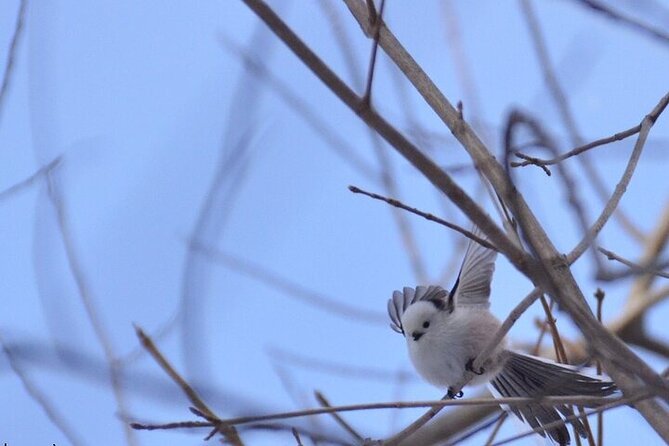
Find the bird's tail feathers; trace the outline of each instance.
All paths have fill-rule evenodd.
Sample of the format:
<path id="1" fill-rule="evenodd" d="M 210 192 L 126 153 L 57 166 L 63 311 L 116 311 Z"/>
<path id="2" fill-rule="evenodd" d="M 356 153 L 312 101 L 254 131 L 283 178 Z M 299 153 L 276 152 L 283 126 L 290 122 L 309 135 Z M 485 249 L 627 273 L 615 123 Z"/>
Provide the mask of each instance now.
<path id="1" fill-rule="evenodd" d="M 544 396 L 583 396 L 604 397 L 613 394 L 617 389 L 613 382 L 599 379 L 588 375 L 571 366 L 556 363 L 540 358 L 528 355 L 511 352 L 507 352 L 508 356 L 502 369 L 491 381 L 491 387 L 502 397 L 525 397 L 540 398 Z M 530 424 L 534 428 L 541 428 L 547 424 L 562 421 L 566 417 L 574 415 L 572 407 L 566 404 L 550 405 L 530 403 L 526 404 L 508 407 L 516 416 Z M 540 430 L 539 434 L 545 437 L 546 433 L 554 441 L 561 445 L 567 445 L 570 441 L 569 433 L 565 425 L 561 424 L 550 428 Z M 586 437 L 586 430 L 581 419 L 574 419 L 571 423 L 581 437 Z M 580 404 L 591 408 L 594 404 Z"/>

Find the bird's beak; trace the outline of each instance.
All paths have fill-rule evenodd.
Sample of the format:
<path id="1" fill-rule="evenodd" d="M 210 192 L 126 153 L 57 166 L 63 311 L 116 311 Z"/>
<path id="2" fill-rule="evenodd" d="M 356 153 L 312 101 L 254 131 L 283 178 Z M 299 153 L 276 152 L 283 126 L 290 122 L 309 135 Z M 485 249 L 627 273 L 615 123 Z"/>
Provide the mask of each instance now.
<path id="1" fill-rule="evenodd" d="M 410 335 L 412 336 L 414 341 L 417 341 L 423 336 L 424 332 L 421 332 L 415 331 Z"/>

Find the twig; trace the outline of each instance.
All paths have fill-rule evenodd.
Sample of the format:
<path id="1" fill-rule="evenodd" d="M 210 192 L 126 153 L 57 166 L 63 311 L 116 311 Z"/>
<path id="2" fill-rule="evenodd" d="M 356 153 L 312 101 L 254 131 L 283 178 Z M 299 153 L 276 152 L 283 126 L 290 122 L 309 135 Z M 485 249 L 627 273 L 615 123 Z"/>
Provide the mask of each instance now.
<path id="1" fill-rule="evenodd" d="M 367 80 L 364 94 L 361 100 L 361 107 L 371 107 L 371 96 L 376 63 L 379 38 L 379 32 L 383 19 L 383 14 L 385 6 L 385 0 L 381 0 L 378 14 L 376 11 L 373 0 L 367 0 L 367 2 L 369 13 L 370 26 L 374 29 L 373 37 L 373 43 L 371 51 Z"/>
<path id="2" fill-rule="evenodd" d="M 485 446 L 489 446 L 493 444 L 494 440 L 499 432 L 501 428 L 508 416 L 508 412 L 502 412 L 499 417 L 488 439 L 485 444 Z"/>
<path id="3" fill-rule="evenodd" d="M 402 370 L 398 371 L 392 371 L 379 368 L 360 366 L 355 366 L 327 360 L 314 358 L 291 352 L 278 348 L 270 348 L 269 353 L 274 360 L 282 361 L 288 364 L 292 367 L 302 367 L 311 370 L 335 375 L 350 379 L 361 380 L 373 380 L 386 382 L 399 380 L 403 382 L 409 380 L 415 379 L 415 374 L 410 373 Z"/>
<path id="4" fill-rule="evenodd" d="M 617 261 L 629 267 L 631 269 L 627 272 L 620 274 L 609 273 L 598 275 L 596 279 L 603 280 L 610 280 L 620 278 L 632 274 L 648 274 L 665 278 L 669 278 L 669 273 L 658 270 L 658 268 L 666 268 L 669 262 L 665 262 L 646 265 L 640 265 L 624 258 L 609 250 L 599 247 L 597 249 L 610 260 Z"/>
<path id="5" fill-rule="evenodd" d="M 479 370 L 488 359 L 492 353 L 499 345 L 513 325 L 520 317 L 543 293 L 540 288 L 534 288 L 509 314 L 488 344 L 479 354 L 473 363 L 473 370 Z"/>
<path id="6" fill-rule="evenodd" d="M 19 6 L 15 22 L 14 29 L 6 59 L 2 82 L 0 86 L 0 118 L 1 118 L 8 91 L 11 84 L 12 76 L 14 69 L 16 56 L 18 45 L 24 26 L 25 11 L 26 11 L 28 0 L 21 0 Z"/>
<path id="7" fill-rule="evenodd" d="M 537 57 L 546 83 L 557 108 L 561 119 L 571 139 L 571 144 L 575 146 L 583 144 L 583 139 L 580 134 L 576 121 L 568 102 L 566 95 L 559 82 L 550 59 L 544 36 L 530 0 L 521 0 L 522 10 L 529 28 Z M 592 182 L 597 193 L 603 201 L 607 200 L 609 194 L 606 186 L 595 166 L 589 160 L 588 153 L 578 159 Z M 616 216 L 622 227 L 638 240 L 642 240 L 642 234 L 624 213 L 621 209 L 617 209 Z"/>
<path id="8" fill-rule="evenodd" d="M 151 339 L 139 326 L 135 325 L 135 331 L 142 345 L 171 379 L 174 383 L 178 385 L 191 403 L 208 419 L 218 420 L 218 417 L 213 413 L 196 392 L 181 376 L 173 367 L 157 348 Z M 233 426 L 224 425 L 220 427 L 221 432 L 230 443 L 236 446 L 242 446 L 243 444 L 240 439 Z M 131 423 L 131 427 L 137 430 L 136 423 Z"/>
<path id="9" fill-rule="evenodd" d="M 299 433 L 296 428 L 293 427 L 292 429 L 292 433 L 297 443 L 297 446 L 303 446 Z"/>
<path id="10" fill-rule="evenodd" d="M 256 57 L 249 56 L 241 47 L 222 34 L 219 38 L 222 45 L 240 59 L 252 74 L 262 80 L 291 108 L 303 118 L 305 123 L 311 127 L 323 140 L 332 151 L 343 161 L 353 169 L 365 177 L 375 181 L 379 181 L 379 175 L 372 166 L 368 164 L 346 140 L 339 135 L 337 130 L 326 120 L 320 117 L 316 109 L 299 96 Z"/>
<path id="11" fill-rule="evenodd" d="M 669 103 L 669 93 L 664 95 L 649 114 L 644 117 L 641 123 L 641 129 L 629 160 L 624 172 L 621 178 L 601 213 L 581 242 L 568 254 L 567 259 L 569 263 L 573 263 L 588 248 L 590 241 L 595 239 L 617 207 L 630 182 L 651 128 L 665 109 Z"/>
<path id="12" fill-rule="evenodd" d="M 602 320 L 602 316 L 603 302 L 605 296 L 604 291 L 598 288 L 594 295 L 597 301 L 597 319 L 601 324 Z M 601 411 L 597 416 L 597 434 L 598 446 L 603 446 L 604 430 L 604 421 L 603 414 Z M 598 375 L 601 375 L 602 373 L 601 361 L 597 360 L 596 363 L 596 370 Z"/>
<path id="13" fill-rule="evenodd" d="M 567 404 L 599 405 L 605 402 L 623 404 L 629 403 L 630 398 L 615 398 L 580 396 L 544 396 L 535 398 L 531 397 L 477 398 L 455 400 L 446 398 L 439 400 L 424 401 L 367 403 L 315 408 L 279 413 L 222 419 L 208 416 L 194 408 L 194 412 L 199 416 L 203 416 L 208 420 L 208 424 L 200 422 L 182 422 L 162 424 L 154 424 L 132 423 L 133 428 L 142 430 L 171 429 L 179 427 L 197 427 L 234 426 L 258 422 L 297 418 L 331 413 L 373 410 L 404 409 L 427 407 L 470 406 L 497 406 L 501 404 L 516 406 L 531 404 L 539 404 L 549 406 L 555 406 Z M 634 398 L 647 398 L 651 396 L 650 391 L 639 392 Z M 384 442 L 384 446 L 391 443 Z"/>
<path id="14" fill-rule="evenodd" d="M 392 214 L 418 284 L 428 282 L 425 265 L 412 230 L 405 214 L 394 208 Z M 339 16 L 333 9 L 332 4 L 328 2 L 318 2 L 328 15 L 328 21 L 334 29 L 335 35 L 350 75 L 354 85 L 361 85 L 365 82 L 360 73 L 360 68 L 352 51 L 354 46 L 342 28 Z M 400 197 L 399 188 L 390 158 L 381 138 L 372 128 L 368 128 L 368 134 L 381 170 L 380 179 L 387 195 Z M 370 64 L 368 82 L 365 95 L 371 92 L 371 78 L 374 68 L 370 65 L 376 62 L 376 50 L 378 46 L 378 37 L 374 43 L 374 50 Z M 374 12 L 374 20 L 382 20 L 385 4 L 385 0 L 381 5 L 378 17 L 372 0 L 368 1 L 368 9 Z"/>
<path id="15" fill-rule="evenodd" d="M 621 398 L 606 404 L 597 407 L 586 412 L 586 416 L 602 412 L 625 405 L 630 405 L 655 396 L 650 392 L 645 392 L 634 396 Z M 549 423 L 543 425 L 532 429 L 525 432 L 508 438 L 493 444 L 492 446 L 499 446 L 507 444 L 534 434 L 534 433 L 562 425 L 578 418 L 582 415 L 569 415 L 562 420 Z"/>
<path id="16" fill-rule="evenodd" d="M 11 186 L 0 193 L 0 202 L 1 202 L 15 194 L 31 186 L 39 179 L 45 175 L 50 173 L 61 164 L 62 157 L 58 157 L 39 169 L 27 178 Z"/>
<path id="17" fill-rule="evenodd" d="M 63 195 L 62 196 L 55 177 L 51 175 L 50 171 L 46 171 L 47 193 L 56 214 L 57 224 L 63 243 L 66 259 L 78 292 L 84 311 L 93 330 L 96 339 L 102 349 L 107 364 L 112 391 L 119 415 L 123 418 L 127 418 L 127 411 L 125 395 L 121 385 L 121 367 L 112 344 L 109 332 L 104 325 L 94 301 L 90 286 L 77 252 L 71 230 Z M 124 422 L 123 428 L 127 444 L 133 446 L 136 442 L 135 435 Z"/>
<path id="18" fill-rule="evenodd" d="M 641 125 L 639 124 L 629 129 L 608 137 L 602 138 L 580 146 L 573 149 L 552 159 L 541 159 L 529 156 L 517 151 L 513 153 L 518 157 L 525 160 L 521 162 L 512 162 L 509 164 L 513 167 L 519 167 L 531 165 L 535 165 L 539 167 L 543 167 L 561 162 L 571 157 L 576 156 L 591 149 L 617 141 L 620 141 L 638 133 L 641 129 Z M 538 145 L 535 141 L 532 145 Z"/>
<path id="19" fill-rule="evenodd" d="M 666 44 L 669 43 L 669 34 L 663 31 L 650 26 L 639 21 L 634 18 L 613 10 L 606 5 L 593 0 L 574 0 L 574 2 L 580 5 L 598 13 L 611 20 L 626 26 L 648 36 L 658 40 L 662 43 Z"/>
<path id="20" fill-rule="evenodd" d="M 348 186 L 350 191 L 357 194 L 362 194 L 377 200 L 383 201 L 393 206 L 407 211 L 424 218 L 427 220 L 432 221 L 460 233 L 466 237 L 475 241 L 483 246 L 484 246 L 495 251 L 500 251 L 488 241 L 481 238 L 469 231 L 457 225 L 453 224 L 433 215 L 433 214 L 424 212 L 404 204 L 398 200 L 391 198 L 385 197 L 381 195 L 363 190 L 355 186 Z"/>
<path id="21" fill-rule="evenodd" d="M 354 437 L 354 439 L 361 443 L 364 439 L 357 431 L 336 412 L 332 412 L 331 414 L 337 423 L 352 436 Z M 321 406 L 326 407 L 333 407 L 321 392 L 315 390 L 315 396 Z"/>

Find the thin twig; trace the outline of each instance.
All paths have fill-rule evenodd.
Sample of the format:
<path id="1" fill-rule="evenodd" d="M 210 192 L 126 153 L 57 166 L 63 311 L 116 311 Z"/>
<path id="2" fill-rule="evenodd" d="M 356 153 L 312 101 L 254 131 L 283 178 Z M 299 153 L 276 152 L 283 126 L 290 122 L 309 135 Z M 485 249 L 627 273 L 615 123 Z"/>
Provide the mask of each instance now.
<path id="1" fill-rule="evenodd" d="M 569 263 L 573 263 L 588 247 L 591 241 L 595 239 L 617 207 L 630 182 L 636 167 L 650 130 L 658 118 L 669 104 L 669 93 L 666 93 L 660 100 L 650 113 L 644 117 L 641 123 L 641 129 L 629 160 L 621 178 L 597 220 L 593 223 L 588 232 L 575 248 L 568 254 L 567 259 Z"/>
<path id="2" fill-rule="evenodd" d="M 416 379 L 416 375 L 403 370 L 397 371 L 386 370 L 381 368 L 344 364 L 294 353 L 280 348 L 269 348 L 269 354 L 273 359 L 284 362 L 292 367 L 300 367 L 315 371 L 336 375 L 345 378 L 357 380 L 372 380 L 386 382 L 399 380 L 403 382 Z"/>
<path id="3" fill-rule="evenodd" d="M 111 341 L 111 336 L 104 324 L 94 300 L 90 285 L 77 252 L 67 213 L 67 207 L 56 178 L 51 175 L 50 171 L 46 171 L 47 193 L 56 214 L 57 225 L 63 242 L 67 263 L 76 286 L 84 311 L 93 330 L 96 339 L 102 349 L 107 364 L 112 391 L 120 418 L 127 418 L 127 412 L 126 397 L 121 384 L 121 367 Z M 127 445 L 136 445 L 136 437 L 124 422 L 123 428 Z"/>
<path id="4" fill-rule="evenodd" d="M 50 173 L 60 165 L 62 158 L 59 156 L 44 166 L 39 169 L 27 178 L 19 182 L 0 192 L 0 203 L 17 193 L 33 185 L 37 180 Z"/>
<path id="5" fill-rule="evenodd" d="M 392 214 L 418 284 L 428 282 L 425 265 L 414 234 L 405 214 L 397 209 L 393 209 Z M 339 15 L 335 12 L 331 2 L 318 2 L 328 15 L 328 21 L 333 28 L 339 47 L 347 66 L 353 85 L 363 85 L 365 81 L 360 74 L 361 69 L 352 51 L 354 45 L 342 28 Z M 372 128 L 368 128 L 370 140 L 380 167 L 380 179 L 387 195 L 399 197 L 400 193 L 392 163 L 387 148 L 378 134 Z M 374 50 L 370 64 L 374 63 L 376 59 L 376 50 L 378 46 L 378 39 L 375 39 Z M 371 91 L 371 79 L 373 68 L 371 65 L 366 92 Z M 372 0 L 368 1 L 369 10 L 374 12 L 376 18 L 376 11 Z M 385 5 L 385 0 L 380 7 L 379 16 L 382 18 Z"/>
<path id="6" fill-rule="evenodd" d="M 493 338 L 489 341 L 487 345 L 479 354 L 473 363 L 473 370 L 479 370 L 488 359 L 492 353 L 500 344 L 508 332 L 514 324 L 520 317 L 543 293 L 540 288 L 534 288 L 509 314 L 500 327 Z"/>
<path id="7" fill-rule="evenodd" d="M 522 10 L 529 28 L 535 50 L 544 78 L 562 121 L 571 139 L 571 144 L 575 146 L 580 145 L 584 142 L 577 125 L 575 117 L 572 111 L 565 93 L 559 82 L 549 55 L 546 42 L 540 24 L 530 0 L 521 0 Z M 606 185 L 595 166 L 591 163 L 587 153 L 578 159 L 592 182 L 596 192 L 600 197 L 602 201 L 606 201 L 609 195 Z M 622 209 L 617 209 L 615 215 L 622 227 L 638 240 L 642 240 L 642 233 L 623 212 Z"/>
<path id="8" fill-rule="evenodd" d="M 292 429 L 292 433 L 297 443 L 297 446 L 303 446 L 299 433 L 296 428 L 293 427 Z"/>
<path id="9" fill-rule="evenodd" d="M 649 24 L 645 24 L 630 16 L 625 15 L 612 9 L 608 6 L 602 3 L 592 0 L 572 0 L 576 3 L 604 16 L 605 17 L 655 39 L 665 44 L 669 43 L 669 34 L 663 31 L 650 26 Z"/>
<path id="10" fill-rule="evenodd" d="M 664 262 L 647 265 L 641 265 L 628 260 L 609 250 L 599 247 L 597 249 L 610 260 L 617 261 L 629 267 L 631 269 L 627 272 L 623 271 L 622 274 L 609 273 L 596 276 L 598 280 L 609 280 L 621 278 L 633 274 L 637 275 L 644 274 L 648 274 L 669 279 L 669 273 L 661 271 L 657 268 L 666 268 L 669 262 Z"/>
<path id="11" fill-rule="evenodd" d="M 535 165 L 539 167 L 543 167 L 561 162 L 571 157 L 576 156 L 591 149 L 614 142 L 623 140 L 638 133 L 641 129 L 641 125 L 639 124 L 629 129 L 618 133 L 611 136 L 599 139 L 575 148 L 554 158 L 548 159 L 541 159 L 533 157 L 517 151 L 514 154 L 518 157 L 525 160 L 521 162 L 512 162 L 509 164 L 513 167 L 519 167 L 531 165 Z M 535 141 L 532 145 L 537 145 Z"/>
<path id="12" fill-rule="evenodd" d="M 157 348 L 150 337 L 138 326 L 135 326 L 136 333 L 142 345 L 171 379 L 174 383 L 178 385 L 191 403 L 202 413 L 209 419 L 220 420 L 209 408 L 200 397 L 196 391 L 186 382 Z M 242 442 L 233 426 L 224 426 L 220 427 L 221 432 L 230 443 L 236 446 L 243 446 Z M 131 427 L 137 429 L 135 423 L 131 423 Z"/>
<path id="13" fill-rule="evenodd" d="M 297 418 L 340 412 L 397 409 L 406 409 L 426 407 L 473 406 L 496 406 L 503 404 L 514 406 L 521 406 L 529 404 L 539 404 L 549 406 L 557 406 L 567 404 L 600 405 L 604 403 L 611 404 L 628 404 L 631 398 L 623 397 L 612 398 L 606 397 L 576 396 L 542 396 L 540 397 L 518 397 L 455 399 L 446 398 L 439 400 L 400 402 L 402 401 L 356 404 L 315 408 L 263 415 L 248 416 L 225 419 L 210 417 L 192 407 L 194 413 L 207 419 L 209 424 L 198 422 L 184 422 L 161 424 L 155 424 L 132 423 L 133 428 L 142 430 L 171 429 L 178 427 L 197 427 L 234 426 L 258 422 Z M 638 392 L 633 398 L 647 398 L 652 396 L 650 391 Z M 391 444 L 386 441 L 384 446 Z"/>
<path id="14" fill-rule="evenodd" d="M 597 436 L 598 446 L 603 446 L 604 430 L 604 419 L 603 414 L 601 411 L 597 416 Z M 597 320 L 602 324 L 602 316 L 603 302 L 605 295 L 604 291 L 598 288 L 594 295 L 597 300 Z M 597 359 L 596 364 L 596 370 L 598 375 L 602 375 L 602 370 L 601 361 Z"/>
<path id="15" fill-rule="evenodd" d="M 496 437 L 505 421 L 508 417 L 508 413 L 506 412 L 502 412 L 495 425 L 488 439 L 485 444 L 485 446 L 489 446 L 493 444 L 494 440 Z"/>
<path id="16" fill-rule="evenodd" d="M 427 220 L 432 221 L 460 233 L 466 237 L 475 241 L 483 246 L 498 252 L 498 249 L 488 241 L 457 225 L 453 224 L 433 215 L 433 214 L 420 211 L 419 209 L 408 206 L 398 200 L 363 190 L 355 186 L 348 186 L 350 191 L 357 194 L 362 194 L 377 200 L 383 201 L 393 206 L 407 211 L 424 218 Z"/>
<path id="17" fill-rule="evenodd" d="M 361 107 L 371 107 L 371 97 L 376 63 L 379 38 L 379 32 L 383 19 L 383 15 L 385 4 L 385 0 L 381 0 L 378 14 L 375 10 L 373 0 L 367 0 L 367 3 L 369 12 L 370 25 L 374 30 L 373 37 L 373 41 L 370 58 L 367 80 L 364 94 L 361 100 Z"/>
<path id="18" fill-rule="evenodd" d="M 586 416 L 587 416 L 597 413 L 601 413 L 611 409 L 619 407 L 623 405 L 630 405 L 655 396 L 650 391 L 629 397 L 620 398 L 616 400 L 594 408 L 586 412 Z M 563 425 L 567 422 L 574 420 L 582 416 L 580 415 L 569 415 L 562 420 L 549 423 L 543 425 L 532 429 L 525 432 L 508 438 L 493 444 L 492 446 L 499 446 L 517 441 L 518 440 L 534 434 L 541 431 Z"/>
<path id="19" fill-rule="evenodd" d="M 0 87 L 0 118 L 2 117 L 2 113 L 11 82 L 14 69 L 19 40 L 22 34 L 26 9 L 28 1 L 26 0 L 21 0 L 19 6 L 16 18 L 13 32 L 5 63 L 5 67 L 2 80 Z"/>
<path id="20" fill-rule="evenodd" d="M 364 437 L 360 435 L 357 431 L 336 412 L 332 412 L 331 414 L 337 423 L 360 443 L 364 440 Z M 315 396 L 321 406 L 326 407 L 333 407 L 330 403 L 320 391 L 316 391 Z"/>
<path id="21" fill-rule="evenodd" d="M 13 351 L 5 342 L 1 334 L 0 336 L 0 344 L 10 368 L 20 381 L 29 397 L 42 409 L 46 416 L 51 422 L 63 435 L 72 445 L 77 446 L 83 444 L 79 436 L 60 413 L 56 407 L 27 375 L 16 359 Z"/>

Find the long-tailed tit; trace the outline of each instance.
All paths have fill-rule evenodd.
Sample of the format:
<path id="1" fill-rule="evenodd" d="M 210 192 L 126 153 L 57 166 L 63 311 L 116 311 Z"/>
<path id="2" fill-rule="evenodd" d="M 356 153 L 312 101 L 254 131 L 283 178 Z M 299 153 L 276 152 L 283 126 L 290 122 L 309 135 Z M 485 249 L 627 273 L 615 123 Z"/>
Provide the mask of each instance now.
<path id="1" fill-rule="evenodd" d="M 585 375 L 572 367 L 506 349 L 506 339 L 500 343 L 479 370 L 473 370 L 473 362 L 493 338 L 501 324 L 489 311 L 489 299 L 496 252 L 470 239 L 467 246 L 460 272 L 452 290 L 448 292 L 440 286 L 421 286 L 395 291 L 388 303 L 391 328 L 405 337 L 411 361 L 420 375 L 434 386 L 448 389 L 449 396 L 454 397 L 452 386 L 461 382 L 466 371 L 472 372 L 474 377 L 469 384 L 489 383 L 494 393 L 506 397 L 575 396 L 608 396 L 616 391 L 616 384 Z M 537 402 L 509 407 L 514 414 L 536 429 L 574 414 L 569 405 L 544 405 Z M 570 444 L 570 435 L 564 423 L 538 431 L 543 437 L 547 435 L 560 445 Z M 586 431 L 581 419 L 570 421 L 580 436 L 585 437 Z M 484 239 L 482 232 L 474 227 L 474 233 Z"/>

